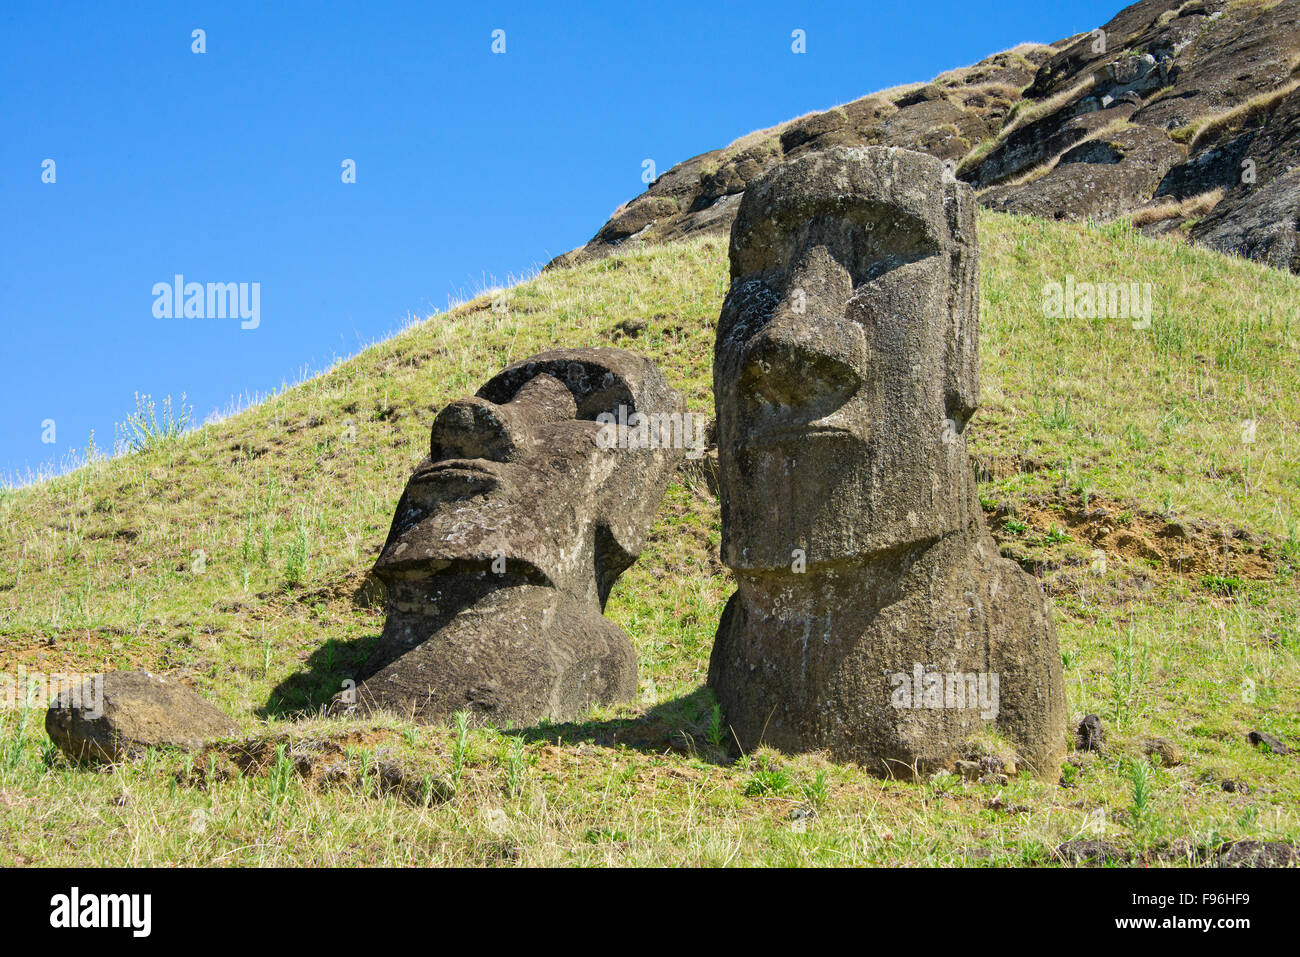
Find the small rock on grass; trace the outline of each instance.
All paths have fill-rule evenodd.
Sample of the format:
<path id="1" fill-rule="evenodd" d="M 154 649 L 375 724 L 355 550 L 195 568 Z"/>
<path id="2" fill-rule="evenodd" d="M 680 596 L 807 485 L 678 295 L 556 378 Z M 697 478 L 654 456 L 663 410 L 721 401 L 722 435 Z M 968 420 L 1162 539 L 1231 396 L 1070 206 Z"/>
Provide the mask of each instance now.
<path id="1" fill-rule="evenodd" d="M 50 738 L 61 751 L 73 760 L 97 763 L 114 763 L 138 757 L 151 747 L 175 747 L 189 749 L 200 747 L 206 740 L 228 736 L 239 731 L 235 722 L 194 692 L 174 680 L 144 672 L 123 671 L 88 678 L 74 688 L 64 689 L 47 712 L 45 726 Z"/>
<path id="2" fill-rule="evenodd" d="M 1105 743 L 1106 737 L 1100 717 L 1095 714 L 1089 714 L 1083 718 L 1076 731 L 1076 749 L 1082 751 L 1100 751 Z"/>
<path id="3" fill-rule="evenodd" d="M 1289 754 L 1291 750 L 1278 738 L 1270 734 L 1253 729 L 1248 735 L 1251 744 L 1258 746 L 1262 745 L 1273 753 L 1281 755 Z"/>
<path id="4" fill-rule="evenodd" d="M 1143 743 L 1144 753 L 1151 758 L 1158 757 L 1161 764 L 1167 767 L 1174 767 L 1183 763 L 1183 755 L 1181 749 L 1176 745 L 1164 737 L 1147 738 Z"/>

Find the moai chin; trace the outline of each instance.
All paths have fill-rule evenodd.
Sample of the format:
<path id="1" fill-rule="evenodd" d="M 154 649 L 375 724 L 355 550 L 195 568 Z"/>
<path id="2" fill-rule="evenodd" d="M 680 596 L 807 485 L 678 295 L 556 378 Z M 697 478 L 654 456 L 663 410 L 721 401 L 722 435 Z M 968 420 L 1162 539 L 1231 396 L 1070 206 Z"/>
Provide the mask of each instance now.
<path id="1" fill-rule="evenodd" d="M 974 195 L 931 156 L 883 147 L 840 147 L 788 161 L 746 189 L 730 238 L 731 283 L 717 328 L 714 371 L 722 510 L 722 555 L 739 582 L 719 625 L 708 679 L 742 748 L 767 745 L 789 751 L 821 749 L 887 776 L 913 777 L 952 767 L 969 742 L 994 734 L 1014 746 L 1022 764 L 1044 779 L 1056 776 L 1065 748 L 1064 689 L 1056 638 L 1045 596 L 1035 579 L 997 553 L 979 505 L 965 437 L 978 395 L 978 271 Z"/>
<path id="2" fill-rule="evenodd" d="M 358 675 L 359 685 L 334 697 L 331 713 L 387 711 L 425 721 L 444 721 L 461 709 L 500 728 L 576 718 L 593 705 L 630 699 L 637 690 L 636 654 L 627 636 L 601 613 L 614 581 L 639 555 L 658 505 L 685 450 L 672 434 L 658 431 L 649 443 L 648 420 L 660 426 L 683 414 L 682 400 L 651 361 L 619 349 L 593 348 L 546 351 L 504 369 L 474 395 L 452 403 L 438 413 L 432 426 L 429 456 L 416 467 L 398 504 L 391 529 L 373 572 L 387 588 L 387 616 L 381 639 Z M 611 444 L 611 420 L 642 425 L 632 440 Z"/>

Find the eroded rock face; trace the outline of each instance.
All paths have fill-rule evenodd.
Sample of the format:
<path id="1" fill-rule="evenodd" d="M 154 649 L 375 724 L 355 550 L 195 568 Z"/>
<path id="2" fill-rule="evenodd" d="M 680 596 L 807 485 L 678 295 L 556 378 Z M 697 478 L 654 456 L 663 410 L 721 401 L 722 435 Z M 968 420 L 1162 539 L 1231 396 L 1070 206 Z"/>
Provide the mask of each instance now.
<path id="1" fill-rule="evenodd" d="M 979 507 L 964 434 L 978 396 L 977 258 L 974 194 L 931 156 L 881 147 L 840 147 L 785 163 L 746 191 L 731 237 L 731 286 L 718 323 L 714 369 L 724 557 L 739 581 L 718 630 L 708 677 L 743 748 L 764 744 L 787 750 L 823 749 L 882 774 L 908 777 L 954 766 L 964 743 L 990 730 L 1006 736 L 1032 771 L 1053 780 L 1065 750 L 1065 721 L 1061 662 L 1045 597 L 1034 579 L 998 554 Z"/>
<path id="2" fill-rule="evenodd" d="M 112 763 L 135 758 L 151 747 L 196 748 L 208 740 L 235 734 L 239 726 L 214 706 L 178 682 L 145 672 L 115 672 L 91 678 L 57 696 L 46 714 L 46 729 L 52 741 L 70 758 L 81 761 Z"/>
<path id="3" fill-rule="evenodd" d="M 1300 0 L 1253 3 L 1234 0 L 1138 0 L 1095 29 L 1049 44 L 1027 44 L 944 74 L 929 83 L 883 91 L 746 136 L 727 147 L 678 163 L 622 207 L 588 244 L 552 260 L 555 268 L 606 256 L 628 243 L 659 243 L 729 229 L 747 186 L 784 161 L 839 145 L 886 145 L 924 152 L 955 165 L 958 176 L 975 186 L 981 204 L 995 210 L 1059 219 L 1108 221 L 1148 207 L 1155 199 L 1201 197 L 1191 210 L 1167 209 L 1168 217 L 1149 220 L 1143 232 L 1169 235 L 1298 272 L 1295 171 L 1300 165 L 1295 83 L 1300 79 Z"/>
<path id="4" fill-rule="evenodd" d="M 443 408 L 432 425 L 430 455 L 418 465 L 399 502 L 389 535 L 373 572 L 388 588 L 388 618 L 380 641 L 362 669 L 356 691 L 335 696 L 334 712 L 385 710 L 437 722 L 463 709 L 499 727 L 575 718 L 594 705 L 628 699 L 636 690 L 636 657 L 628 637 L 601 613 L 612 584 L 640 553 L 652 518 L 686 446 L 677 434 L 636 430 L 640 413 L 671 429 L 683 412 L 682 401 L 651 361 L 618 349 L 551 350 L 506 368 L 472 396 Z M 619 448 L 617 428 L 597 420 L 603 415 L 620 418 L 630 425 Z"/>
<path id="5" fill-rule="evenodd" d="M 1129 212 L 1148 201 L 1165 176 L 1182 158 L 1182 151 L 1161 132 L 1142 127 L 1134 127 L 1100 138 L 1088 140 L 1064 153 L 1056 165 L 1042 177 L 1023 184 L 992 187 L 979 195 L 981 205 L 993 210 L 1027 214 L 1048 219 L 1079 219 L 1112 220 Z"/>

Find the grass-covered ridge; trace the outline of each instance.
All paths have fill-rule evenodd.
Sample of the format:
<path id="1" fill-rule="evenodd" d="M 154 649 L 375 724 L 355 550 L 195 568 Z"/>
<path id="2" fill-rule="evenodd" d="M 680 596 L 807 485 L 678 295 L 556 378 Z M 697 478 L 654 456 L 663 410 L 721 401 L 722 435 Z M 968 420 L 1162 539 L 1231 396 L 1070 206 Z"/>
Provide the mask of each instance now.
<path id="1" fill-rule="evenodd" d="M 1183 839 L 1184 859 L 1225 839 L 1300 839 L 1297 758 L 1255 751 L 1245 734 L 1258 727 L 1294 744 L 1300 736 L 1300 609 L 1294 568 L 1300 559 L 1300 278 L 1192 248 L 1146 240 L 1124 225 L 1091 228 L 982 213 L 982 408 L 972 424 L 985 504 L 1003 549 L 1041 574 L 1054 600 L 1071 714 L 1101 713 L 1112 748 L 1067 767 L 1065 788 L 1024 780 L 894 785 L 812 756 L 751 755 L 734 764 L 716 746 L 721 731 L 703 680 L 714 630 L 732 583 L 718 560 L 718 508 L 700 479 L 686 475 L 669 490 L 646 553 L 617 585 L 607 610 L 639 648 L 642 700 L 568 727 L 499 732 L 295 720 L 335 692 L 381 629 L 383 612 L 365 581 L 411 467 L 424 454 L 434 413 L 511 362 L 552 346 L 617 345 L 654 357 L 693 411 L 709 412 L 713 328 L 727 285 L 725 239 L 637 249 L 573 269 L 549 271 L 510 290 L 504 313 L 487 296 L 424 322 L 247 412 L 154 447 L 0 497 L 0 670 L 88 671 L 141 667 L 182 677 L 268 743 L 253 760 L 167 754 L 101 775 L 72 768 L 48 749 L 38 712 L 0 712 L 0 863 L 78 864 L 189 863 L 887 863 L 1044 862 L 1062 840 L 1099 835 L 1138 855 Z M 1071 274 L 1076 281 L 1153 283 L 1150 329 L 1119 319 L 1048 319 L 1042 308 L 1043 286 Z M 1148 759 L 1146 739 L 1160 737 L 1179 764 Z"/>

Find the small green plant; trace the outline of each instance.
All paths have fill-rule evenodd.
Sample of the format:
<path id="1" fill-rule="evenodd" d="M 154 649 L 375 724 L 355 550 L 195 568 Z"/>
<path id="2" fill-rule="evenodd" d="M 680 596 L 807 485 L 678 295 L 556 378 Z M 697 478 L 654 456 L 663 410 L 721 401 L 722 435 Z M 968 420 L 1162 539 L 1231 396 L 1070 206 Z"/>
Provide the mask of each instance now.
<path id="1" fill-rule="evenodd" d="M 1149 668 L 1148 650 L 1145 644 L 1139 644 L 1134 631 L 1131 627 L 1125 638 L 1112 646 L 1112 665 L 1111 684 L 1113 717 L 1116 727 L 1126 723 L 1132 710 L 1138 690 L 1147 680 Z"/>
<path id="2" fill-rule="evenodd" d="M 706 731 L 706 738 L 709 744 L 716 749 L 724 747 L 726 740 L 726 730 L 720 704 L 714 701 Z"/>
<path id="3" fill-rule="evenodd" d="M 1070 411 L 1070 401 L 1067 397 L 1063 403 L 1054 402 L 1051 411 L 1040 416 L 1044 425 L 1049 429 L 1057 431 L 1070 429 L 1073 423 Z"/>
<path id="4" fill-rule="evenodd" d="M 1149 823 L 1149 807 L 1152 789 L 1151 772 L 1147 763 L 1136 759 L 1128 766 L 1128 775 L 1132 796 L 1132 805 L 1130 811 L 1130 822 L 1135 835 L 1141 835 L 1147 830 Z"/>
<path id="5" fill-rule="evenodd" d="M 527 749 L 524 739 L 519 736 L 515 736 L 510 739 L 510 746 L 507 758 L 507 784 L 509 796 L 513 799 L 518 797 L 522 792 L 529 762 Z"/>
<path id="6" fill-rule="evenodd" d="M 455 735 L 453 742 L 452 761 L 452 778 L 454 786 L 459 787 L 464 769 L 468 761 L 470 746 L 470 712 L 462 709 L 453 715 L 453 724 Z"/>
<path id="7" fill-rule="evenodd" d="M 119 442 L 130 452 L 145 452 L 179 438 L 190 427 L 192 410 L 185 405 L 185 394 L 182 394 L 179 408 L 173 408 L 171 396 L 166 396 L 160 410 L 151 396 L 135 393 L 136 411 L 128 414 L 125 422 L 117 427 Z"/>
<path id="8" fill-rule="evenodd" d="M 1244 588 L 1245 584 L 1243 580 L 1235 576 L 1226 576 L 1214 574 L 1203 575 L 1201 580 L 1202 586 L 1213 593 L 1227 597 L 1235 596 Z"/>
<path id="9" fill-rule="evenodd" d="M 787 794 L 793 785 L 789 774 L 786 770 L 775 765 L 767 755 L 760 755 L 757 760 L 757 765 L 745 787 L 744 794 L 750 797 Z"/>
<path id="10" fill-rule="evenodd" d="M 825 804 L 829 796 L 829 790 L 826 770 L 818 770 L 811 781 L 803 783 L 800 787 L 801 792 L 809 804 L 815 807 L 820 807 Z"/>
<path id="11" fill-rule="evenodd" d="M 11 773 L 17 770 L 23 761 L 28 725 L 32 710 L 29 688 L 28 695 L 28 705 L 19 709 L 14 736 L 4 743 L 4 748 L 0 752 L 0 763 L 5 771 Z"/>
<path id="12" fill-rule="evenodd" d="M 1044 536 L 1043 541 L 1043 545 L 1050 545 L 1067 543 L 1072 541 L 1072 537 L 1064 530 L 1052 525 Z"/>
<path id="13" fill-rule="evenodd" d="M 1025 522 L 1015 519 L 1008 519 L 1004 524 L 1004 529 L 1010 533 L 1018 535 L 1024 533 L 1029 527 Z"/>
<path id="14" fill-rule="evenodd" d="M 430 772 L 425 772 L 422 777 L 422 806 L 427 807 L 431 806 L 439 792 L 435 776 Z"/>
<path id="15" fill-rule="evenodd" d="M 273 817 L 288 800 L 293 786 L 295 771 L 293 762 L 288 753 L 288 744 L 280 744 L 277 748 L 275 759 L 268 770 L 266 788 L 269 807 L 267 817 Z"/>
<path id="16" fill-rule="evenodd" d="M 297 586 L 301 584 L 305 577 L 307 567 L 310 544 L 310 538 L 308 526 L 305 521 L 300 521 L 295 537 L 288 550 L 285 569 L 285 582 L 290 586 Z"/>

